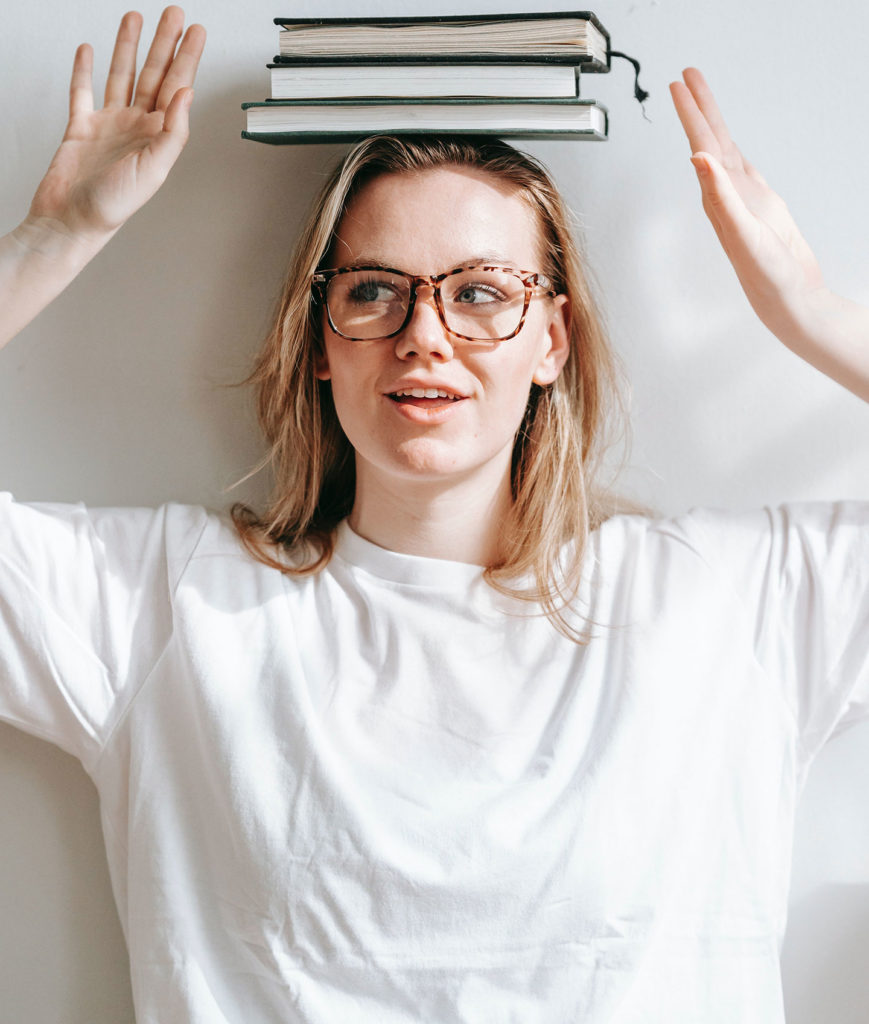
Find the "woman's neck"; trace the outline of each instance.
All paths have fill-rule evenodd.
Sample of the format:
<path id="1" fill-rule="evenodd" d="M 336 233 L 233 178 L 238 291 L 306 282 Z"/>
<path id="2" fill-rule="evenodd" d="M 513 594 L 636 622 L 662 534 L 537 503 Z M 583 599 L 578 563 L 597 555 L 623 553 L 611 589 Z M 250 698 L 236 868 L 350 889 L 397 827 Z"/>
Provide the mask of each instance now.
<path id="1" fill-rule="evenodd" d="M 348 520 L 355 533 L 380 546 L 401 553 L 486 566 L 496 563 L 500 558 L 503 526 L 512 501 L 509 472 L 499 467 L 484 467 L 461 479 L 410 480 L 376 472 L 357 463 L 357 479 L 354 506 Z"/>

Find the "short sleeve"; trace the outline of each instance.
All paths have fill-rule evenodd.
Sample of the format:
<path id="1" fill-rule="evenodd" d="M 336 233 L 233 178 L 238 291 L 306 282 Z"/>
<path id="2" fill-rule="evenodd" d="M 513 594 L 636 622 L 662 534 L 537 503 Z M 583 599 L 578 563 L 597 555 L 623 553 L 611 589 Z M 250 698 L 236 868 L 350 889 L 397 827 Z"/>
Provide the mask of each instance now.
<path id="1" fill-rule="evenodd" d="M 169 505 L 159 509 L 88 509 L 83 505 L 17 504 L 9 494 L 0 494 L 0 718 L 59 746 L 75 756 L 88 768 L 160 655 L 172 633 L 172 596 L 206 523 L 208 512 L 192 506 Z"/>
<path id="2" fill-rule="evenodd" d="M 855 502 L 798 504 L 752 513 L 691 512 L 693 528 L 701 531 L 704 555 L 741 610 L 743 626 L 751 631 L 758 661 L 781 688 L 798 725 L 803 760 L 810 760 L 830 736 L 852 723 L 869 716 L 869 505 Z"/>

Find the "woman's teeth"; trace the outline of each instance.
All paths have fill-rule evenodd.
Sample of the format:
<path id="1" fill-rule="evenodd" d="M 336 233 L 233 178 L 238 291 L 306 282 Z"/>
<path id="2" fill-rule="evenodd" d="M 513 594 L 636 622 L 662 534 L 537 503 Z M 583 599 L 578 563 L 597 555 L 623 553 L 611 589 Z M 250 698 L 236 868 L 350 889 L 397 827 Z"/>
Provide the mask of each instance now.
<path id="1" fill-rule="evenodd" d="M 401 390 L 394 393 L 396 397 L 402 397 L 425 398 L 432 399 L 436 398 L 447 399 L 456 399 L 458 396 L 441 389 L 428 388 L 424 389 L 420 388 Z"/>

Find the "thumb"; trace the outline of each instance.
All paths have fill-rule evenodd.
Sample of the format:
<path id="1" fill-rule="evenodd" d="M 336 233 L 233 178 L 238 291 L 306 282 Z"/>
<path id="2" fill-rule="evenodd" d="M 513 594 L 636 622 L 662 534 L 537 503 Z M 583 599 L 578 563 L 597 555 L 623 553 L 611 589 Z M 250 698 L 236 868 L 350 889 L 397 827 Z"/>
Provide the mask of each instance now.
<path id="1" fill-rule="evenodd" d="M 189 135 L 189 112 L 194 96 L 194 91 L 192 87 L 185 87 L 177 91 L 172 98 L 165 112 L 163 131 L 177 136 L 185 141 Z"/>
<path id="2" fill-rule="evenodd" d="M 697 174 L 702 193 L 704 208 L 722 244 L 729 250 L 731 246 L 749 246 L 756 233 L 757 223 L 731 180 L 729 175 L 720 162 L 708 153 L 700 151 L 692 155 L 691 160 Z"/>
<path id="3" fill-rule="evenodd" d="M 165 112 L 162 132 L 154 137 L 150 147 L 151 159 L 147 160 L 153 170 L 161 179 L 165 177 L 180 154 L 189 138 L 189 111 L 193 98 L 193 88 L 186 87 L 177 91 L 172 98 Z"/>

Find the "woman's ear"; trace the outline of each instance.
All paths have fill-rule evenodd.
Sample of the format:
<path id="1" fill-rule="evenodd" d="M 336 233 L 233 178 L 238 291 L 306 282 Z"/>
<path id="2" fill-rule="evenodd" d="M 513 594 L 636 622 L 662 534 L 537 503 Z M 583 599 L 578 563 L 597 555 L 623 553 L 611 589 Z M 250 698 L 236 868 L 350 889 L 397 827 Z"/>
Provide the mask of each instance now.
<path id="1" fill-rule="evenodd" d="M 549 316 L 549 322 L 545 332 L 540 358 L 532 378 L 534 383 L 543 386 L 554 383 L 566 362 L 570 352 L 570 305 L 568 297 L 560 293 L 552 301 Z"/>
<path id="2" fill-rule="evenodd" d="M 328 358 L 324 348 L 319 351 L 315 352 L 314 359 L 314 374 L 317 379 L 325 381 L 331 379 L 331 372 L 329 367 Z"/>

